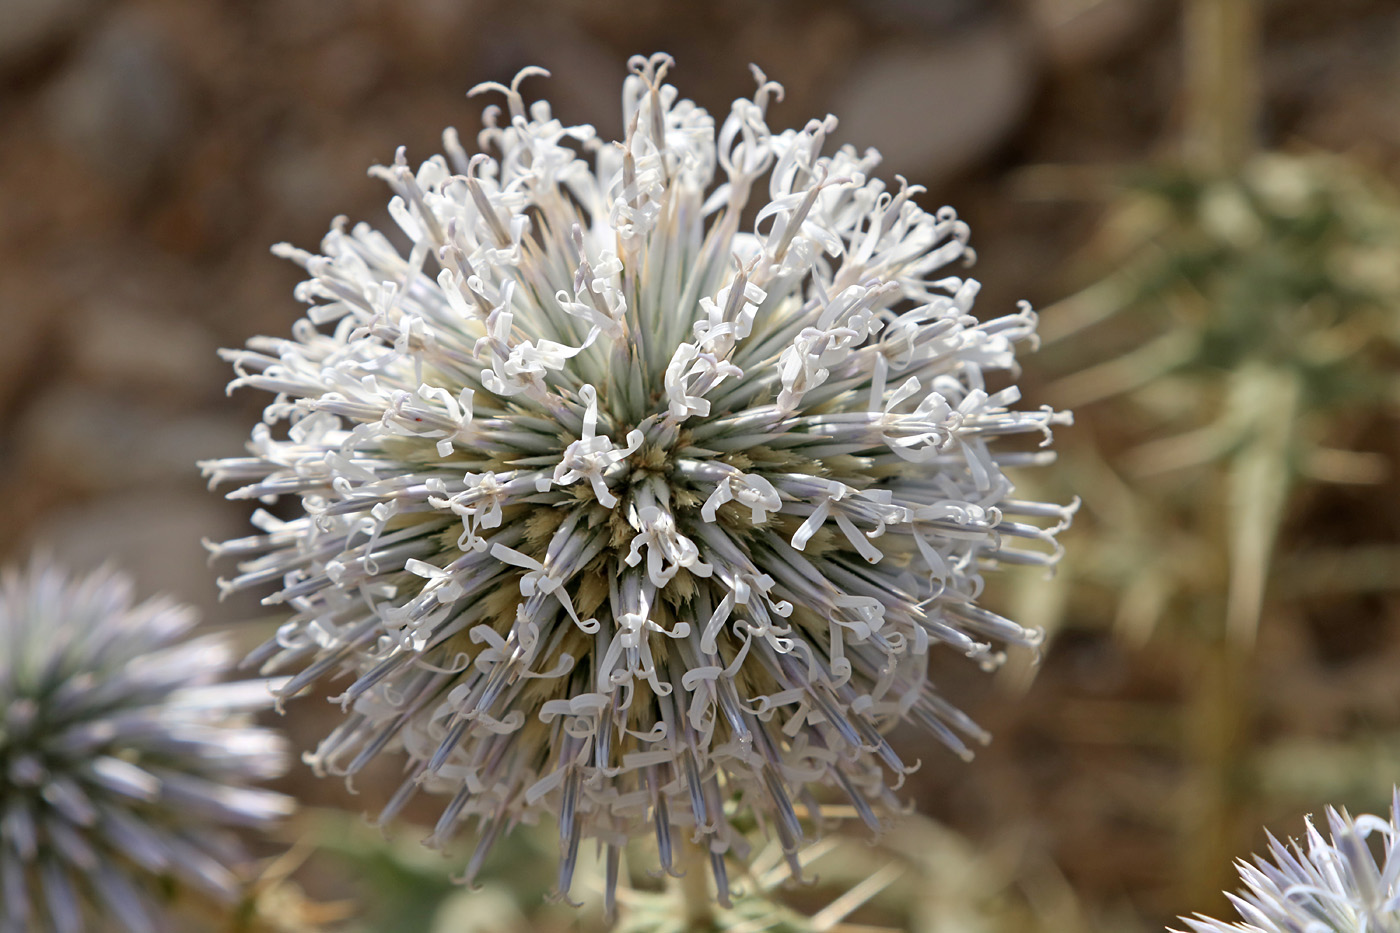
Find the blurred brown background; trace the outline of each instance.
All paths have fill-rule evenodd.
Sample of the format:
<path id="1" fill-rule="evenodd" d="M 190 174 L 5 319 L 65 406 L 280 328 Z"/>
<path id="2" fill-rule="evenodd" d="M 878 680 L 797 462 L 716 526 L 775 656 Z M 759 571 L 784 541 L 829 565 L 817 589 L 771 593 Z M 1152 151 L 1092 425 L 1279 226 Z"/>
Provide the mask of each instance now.
<path id="1" fill-rule="evenodd" d="M 1181 11 L 1175 0 L 712 0 L 707 3 L 515 0 L 0 0 L 0 528 L 0 556 L 15 561 L 38 545 L 79 566 L 111 558 L 135 572 L 145 590 L 170 590 L 222 624 L 261 614 L 254 601 L 219 604 L 199 540 L 242 535 L 247 511 L 204 491 L 193 461 L 237 453 L 264 400 L 250 393 L 224 398 L 228 370 L 213 353 L 258 333 L 283 334 L 302 310 L 290 295 L 299 270 L 268 255 L 277 240 L 313 248 L 336 213 L 387 225 L 386 191 L 364 171 L 405 144 L 413 164 L 437 150 L 443 125 L 474 133 L 480 106 L 464 90 L 537 63 L 555 74 L 526 84 L 527 97 L 547 97 L 565 122 L 590 122 L 615 139 L 620 81 L 628 55 L 665 49 L 675 57 L 674 84 L 717 115 L 751 89 L 750 61 L 787 86 L 787 99 L 769 112 L 775 128 L 833 111 L 842 119 L 841 139 L 883 151 L 886 178 L 898 172 L 928 187 L 926 207 L 951 202 L 972 225 L 983 316 L 1005 313 L 1018 298 L 1045 307 L 1102 273 L 1082 254 L 1104 209 L 1103 183 L 1123 167 L 1172 157 L 1181 126 Z M 1201 894 L 1232 883 L 1226 863 L 1194 867 L 1175 815 L 1185 783 L 1192 655 L 1170 631 L 1134 646 L 1090 608 L 1068 620 L 1036 676 L 989 678 L 950 664 L 943 680 L 998 737 L 970 767 L 931 747 L 910 786 L 921 808 L 969 837 L 977 851 L 1008 853 L 998 868 L 1049 928 L 1148 930 L 1187 910 L 1220 908 Z M 1301 815 L 1329 801 L 1377 807 L 1400 767 L 1400 605 L 1391 589 L 1267 608 L 1242 690 L 1259 711 L 1242 739 L 1271 761 L 1266 794 L 1238 814 L 1240 855 L 1259 844 L 1258 825 L 1297 834 Z M 1261 3 L 1261 146 L 1342 153 L 1385 178 L 1400 180 L 1400 10 L 1393 0 L 1277 0 Z M 1315 496 L 1288 513 L 1282 547 L 1304 540 L 1395 543 L 1400 508 L 1394 476 L 1378 485 Z M 1396 456 L 1394 412 L 1378 416 L 1356 446 Z M 1032 404 L 1043 379 L 1031 355 L 1023 385 Z M 1063 536 L 1073 563 L 1078 534 L 1112 535 L 1096 527 Z M 299 727 L 308 741 L 325 723 Z"/>

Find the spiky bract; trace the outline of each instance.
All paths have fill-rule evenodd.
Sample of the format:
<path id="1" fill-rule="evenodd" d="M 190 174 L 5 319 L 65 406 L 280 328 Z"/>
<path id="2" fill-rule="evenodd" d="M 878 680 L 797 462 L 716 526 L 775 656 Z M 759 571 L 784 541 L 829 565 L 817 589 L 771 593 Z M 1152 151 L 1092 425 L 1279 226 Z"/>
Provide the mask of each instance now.
<path id="1" fill-rule="evenodd" d="M 1348 813 L 1329 807 L 1325 813 L 1331 838 L 1324 838 L 1309 816 L 1306 822 L 1306 847 L 1293 839 L 1287 845 L 1269 835 L 1269 858 L 1256 856 L 1253 864 L 1242 860 L 1236 863 L 1245 888 L 1229 897 L 1243 920 L 1229 923 L 1207 917 L 1181 918 L 1194 933 L 1398 933 L 1400 924 L 1400 789 L 1393 793 L 1390 819 L 1367 814 L 1354 819 Z"/>

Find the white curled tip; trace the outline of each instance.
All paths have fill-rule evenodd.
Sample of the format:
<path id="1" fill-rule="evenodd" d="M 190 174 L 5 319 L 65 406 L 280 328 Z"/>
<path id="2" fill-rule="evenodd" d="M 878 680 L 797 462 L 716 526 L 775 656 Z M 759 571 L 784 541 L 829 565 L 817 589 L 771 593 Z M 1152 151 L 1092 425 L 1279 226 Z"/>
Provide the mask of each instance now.
<path id="1" fill-rule="evenodd" d="M 698 546 L 689 537 L 679 532 L 665 513 L 658 515 L 656 510 L 647 510 L 642 516 L 643 531 L 634 537 L 625 562 L 628 566 L 636 566 L 642 560 L 641 547 L 647 546 L 647 573 L 649 581 L 658 588 L 665 587 L 682 568 L 696 576 L 708 579 L 713 573 L 713 565 L 701 560 Z"/>
<path id="2" fill-rule="evenodd" d="M 757 87 L 753 101 L 761 110 L 766 108 L 767 100 L 770 93 L 776 101 L 780 102 L 784 99 L 785 89 L 781 83 L 769 79 L 764 71 L 755 63 L 750 63 L 750 69 Z"/>
<path id="3" fill-rule="evenodd" d="M 578 391 L 579 398 L 584 402 L 585 410 L 582 431 L 582 439 L 591 442 L 596 436 L 596 428 L 599 416 L 596 388 L 591 384 L 584 384 Z"/>
<path id="4" fill-rule="evenodd" d="M 581 260 L 575 278 L 573 295 L 562 289 L 556 290 L 555 299 L 565 313 L 585 321 L 596 331 L 600 331 L 615 340 L 626 339 L 626 300 L 621 291 L 609 279 L 615 263 L 607 261 L 606 254 L 603 262 L 596 271 L 585 259 Z M 616 264 L 619 272 L 621 264 Z"/>
<path id="5" fill-rule="evenodd" d="M 674 66 L 674 59 L 666 52 L 657 52 L 650 56 L 634 55 L 629 59 L 627 65 L 630 72 L 639 77 L 650 86 L 656 86 L 663 80 L 668 70 Z"/>
<path id="6" fill-rule="evenodd" d="M 627 446 L 619 448 L 607 435 L 597 435 L 598 409 L 596 390 L 591 384 L 580 387 L 579 394 L 585 405 L 581 438 L 568 446 L 554 472 L 553 483 L 562 486 L 569 485 L 581 479 L 588 480 L 599 503 L 608 508 L 615 508 L 619 501 L 607 487 L 603 476 L 609 468 L 631 456 L 643 444 L 644 436 L 640 430 L 634 429 L 627 434 Z"/>
<path id="7" fill-rule="evenodd" d="M 270 252 L 275 256 L 282 259 L 290 260 L 305 269 L 309 269 L 310 263 L 316 258 L 315 254 L 297 247 L 287 242 L 280 242 L 270 247 Z"/>
<path id="8" fill-rule="evenodd" d="M 673 422 L 683 421 L 692 416 L 706 417 L 711 413 L 711 403 L 703 396 L 728 378 L 740 378 L 745 374 L 741 368 L 711 352 L 702 352 L 695 344 L 682 343 L 677 348 L 664 374 L 664 386 L 668 401 L 668 419 Z"/>
<path id="9" fill-rule="evenodd" d="M 729 501 L 734 501 L 751 509 L 751 522 L 756 525 L 766 522 L 769 514 L 780 511 L 782 503 L 778 492 L 768 480 L 760 475 L 737 472 L 723 478 L 717 483 L 714 491 L 702 506 L 701 515 L 705 522 L 715 523 L 718 508 Z"/>
<path id="10" fill-rule="evenodd" d="M 525 78 L 533 76 L 551 77 L 551 73 L 545 68 L 538 66 L 528 66 L 518 71 L 509 86 L 493 81 L 482 82 L 469 89 L 466 95 L 470 98 L 491 91 L 497 91 L 506 96 L 512 117 L 524 117 L 525 113 L 522 96 L 519 92 L 519 87 Z"/>

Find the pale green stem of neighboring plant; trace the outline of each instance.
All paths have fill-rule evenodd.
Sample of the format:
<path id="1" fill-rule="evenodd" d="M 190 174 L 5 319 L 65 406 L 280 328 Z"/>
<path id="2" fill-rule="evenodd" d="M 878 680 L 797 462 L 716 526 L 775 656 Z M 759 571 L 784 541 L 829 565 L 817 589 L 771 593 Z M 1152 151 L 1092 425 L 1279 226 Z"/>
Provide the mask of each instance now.
<path id="1" fill-rule="evenodd" d="M 1143 386 L 1186 363 L 1198 354 L 1199 336 L 1187 329 L 1174 329 L 1117 358 L 1060 379 L 1047 388 L 1047 395 L 1059 402 L 1081 406 Z"/>
<path id="2" fill-rule="evenodd" d="M 682 874 L 677 880 L 683 906 L 684 922 L 683 930 L 690 931 L 702 931 L 712 929 L 715 903 L 710 889 L 707 853 L 697 844 L 688 840 L 680 849 Z"/>
<path id="3" fill-rule="evenodd" d="M 1251 426 L 1244 446 L 1232 459 L 1228 476 L 1230 506 L 1234 514 L 1228 523 L 1230 568 L 1226 629 L 1228 639 L 1242 647 L 1251 647 L 1256 636 L 1272 554 L 1290 486 L 1290 455 L 1301 395 L 1297 373 L 1255 364 L 1234 375 L 1227 405 L 1227 420 L 1245 422 Z"/>
<path id="4" fill-rule="evenodd" d="M 1257 19 L 1254 0 L 1187 0 L 1185 11 L 1185 94 L 1184 159 L 1189 166 L 1210 173 L 1230 174 L 1242 165 L 1255 148 L 1256 119 L 1258 102 Z"/>

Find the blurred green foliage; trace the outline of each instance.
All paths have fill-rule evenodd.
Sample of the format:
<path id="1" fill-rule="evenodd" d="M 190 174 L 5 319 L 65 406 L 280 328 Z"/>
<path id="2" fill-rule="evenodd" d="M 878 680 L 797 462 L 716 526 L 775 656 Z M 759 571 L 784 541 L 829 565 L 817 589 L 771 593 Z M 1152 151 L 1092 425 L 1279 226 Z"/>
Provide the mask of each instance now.
<path id="1" fill-rule="evenodd" d="M 1227 617 L 1230 634 L 1247 645 L 1259 621 L 1280 526 L 1300 485 L 1313 482 L 1372 483 L 1385 479 L 1391 465 L 1375 452 L 1344 449 L 1362 436 L 1379 410 L 1397 397 L 1396 366 L 1400 335 L 1400 203 L 1388 186 L 1339 156 L 1256 155 L 1236 176 L 1201 176 L 1177 168 L 1145 173 L 1109 207 L 1092 261 L 1112 270 L 1097 283 L 1045 311 L 1043 364 L 1064 375 L 1049 388 L 1055 402 L 1079 409 L 1081 424 L 1104 424 L 1097 450 L 1072 450 L 1060 481 L 1079 489 L 1109 489 L 1087 503 L 1100 528 L 1074 562 L 1098 582 L 1121 593 L 1119 619 L 1139 639 L 1150 631 L 1175 595 L 1195 601 L 1228 591 Z"/>
<path id="2" fill-rule="evenodd" d="M 837 827 L 796 853 L 803 872 L 798 880 L 776 842 L 761 847 L 736 877 L 733 908 L 721 909 L 704 896 L 699 917 L 684 890 L 684 879 L 657 877 L 643 868 L 656 862 L 644 844 L 633 844 L 625 860 L 615 928 L 622 933 L 676 933 L 705 930 L 739 933 L 883 933 L 900 930 L 928 933 L 954 928 L 972 933 L 996 933 L 1018 927 L 1004 901 L 1010 874 L 1003 854 L 977 854 L 964 838 L 913 814 L 896 820 L 878 841 L 860 829 Z M 602 931 L 611 928 L 601 908 L 602 866 L 598 859 L 581 858 L 578 888 L 585 898 L 581 907 L 550 898 L 555 866 L 553 827 L 524 825 L 501 840 L 499 857 L 492 859 L 474 889 L 451 883 L 465 860 L 427 850 L 418 843 L 419 833 L 406 826 L 390 840 L 354 816 L 332 811 L 306 813 L 295 831 L 311 858 L 292 883 L 284 878 L 263 885 L 242 929 L 282 933 L 321 930 L 342 933 L 531 933 L 556 930 Z M 299 886 L 354 877 L 348 900 L 359 907 L 348 920 L 309 899 Z M 319 910 L 326 923 L 308 923 Z"/>

